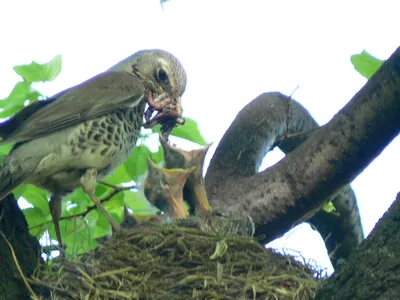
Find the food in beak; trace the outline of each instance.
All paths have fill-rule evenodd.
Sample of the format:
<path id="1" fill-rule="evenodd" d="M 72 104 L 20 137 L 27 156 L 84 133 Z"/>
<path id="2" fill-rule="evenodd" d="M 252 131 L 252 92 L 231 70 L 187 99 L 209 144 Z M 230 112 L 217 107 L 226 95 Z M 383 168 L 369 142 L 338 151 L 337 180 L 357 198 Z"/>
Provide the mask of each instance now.
<path id="1" fill-rule="evenodd" d="M 182 125 L 186 122 L 182 117 L 182 110 L 180 97 L 175 99 L 171 97 L 166 93 L 163 93 L 153 98 L 153 93 L 149 91 L 148 100 L 148 107 L 145 113 L 145 118 L 146 122 L 144 125 L 145 128 L 151 128 L 158 124 L 163 125 L 161 130 L 166 137 L 177 124 Z M 156 110 L 158 112 L 153 116 L 153 115 Z"/>

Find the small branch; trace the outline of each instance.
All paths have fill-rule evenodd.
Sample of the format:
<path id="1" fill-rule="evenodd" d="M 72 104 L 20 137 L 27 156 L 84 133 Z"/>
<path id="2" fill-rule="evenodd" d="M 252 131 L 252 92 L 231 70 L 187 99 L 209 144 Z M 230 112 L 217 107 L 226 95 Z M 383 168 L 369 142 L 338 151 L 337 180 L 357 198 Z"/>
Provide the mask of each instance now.
<path id="1" fill-rule="evenodd" d="M 126 190 L 137 189 L 136 185 L 129 186 L 125 187 L 118 186 L 108 183 L 100 181 L 98 182 L 99 184 L 105 185 L 113 189 L 108 195 L 101 199 L 100 200 L 101 204 L 108 201 L 116 195 L 121 192 Z M 60 218 L 59 221 L 64 220 L 73 220 L 80 217 L 84 218 L 87 214 L 93 210 L 94 210 L 98 207 L 95 205 L 91 205 L 93 206 L 88 206 L 86 210 L 83 212 L 69 216 L 65 216 Z M 53 221 L 52 220 L 30 227 L 30 229 L 38 228 L 48 224 L 53 223 Z"/>
<path id="2" fill-rule="evenodd" d="M 65 249 L 64 249 L 58 245 L 49 245 L 41 247 L 41 252 L 46 254 L 50 255 L 52 251 L 65 251 Z"/>

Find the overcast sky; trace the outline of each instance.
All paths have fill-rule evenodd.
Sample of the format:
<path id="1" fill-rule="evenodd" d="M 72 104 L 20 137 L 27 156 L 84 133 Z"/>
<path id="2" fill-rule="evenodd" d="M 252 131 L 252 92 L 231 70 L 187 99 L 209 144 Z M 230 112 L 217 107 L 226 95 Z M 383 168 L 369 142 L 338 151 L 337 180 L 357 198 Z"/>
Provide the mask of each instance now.
<path id="1" fill-rule="evenodd" d="M 33 60 L 44 62 L 59 54 L 63 55 L 63 69 L 58 79 L 51 83 L 37 85 L 38 89 L 49 96 L 87 79 L 141 49 L 160 48 L 171 52 L 180 59 L 188 74 L 188 86 L 183 98 L 184 114 L 199 122 L 201 130 L 207 141 L 215 143 L 208 156 L 209 160 L 218 142 L 240 109 L 262 92 L 279 91 L 289 95 L 299 85 L 293 97 L 306 107 L 320 124 L 328 122 L 366 82 L 354 69 L 350 62 L 350 56 L 365 49 L 381 59 L 386 59 L 400 45 L 399 24 L 399 11 L 400 5 L 398 1 L 331 1 L 332 5 L 327 5 L 325 1 L 252 1 L 172 0 L 161 7 L 158 0 L 130 0 L 123 1 L 1 1 L 0 6 L 0 79 L 0 99 L 6 97 L 19 78 L 12 70 L 13 65 L 29 63 Z M 375 224 L 392 202 L 400 189 L 399 178 L 393 172 L 399 169 L 400 141 L 396 139 L 352 184 L 357 196 L 365 232 L 369 234 Z M 324 267 L 330 267 L 322 242 L 319 237 L 306 226 L 301 226 L 273 245 L 301 250 L 306 257 L 314 258 Z M 278 151 L 273 151 L 272 155 L 268 155 L 263 168 L 277 161 L 283 155 Z"/>

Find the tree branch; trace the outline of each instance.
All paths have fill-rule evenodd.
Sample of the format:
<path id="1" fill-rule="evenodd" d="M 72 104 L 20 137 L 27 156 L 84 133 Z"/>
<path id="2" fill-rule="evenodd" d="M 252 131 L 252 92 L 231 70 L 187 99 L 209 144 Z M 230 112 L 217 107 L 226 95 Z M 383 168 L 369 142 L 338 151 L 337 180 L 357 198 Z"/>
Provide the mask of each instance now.
<path id="1" fill-rule="evenodd" d="M 233 173 L 238 177 L 247 177 L 255 174 L 265 153 L 277 145 L 286 155 L 297 148 L 313 134 L 318 130 L 319 126 L 304 107 L 292 99 L 277 93 L 267 93 L 254 100 L 241 112 L 228 130 L 217 149 L 207 174 L 208 184 L 217 184 L 213 187 L 218 191 L 221 180 L 209 178 L 221 174 L 224 179 L 230 178 Z M 325 243 L 332 263 L 335 267 L 338 258 L 347 258 L 353 248 L 359 245 L 363 239 L 363 232 L 355 195 L 350 187 L 347 187 L 333 199 L 338 214 L 332 215 L 320 210 L 309 222 L 319 231 Z M 233 157 L 240 157 L 238 170 L 234 164 L 228 176 L 224 167 L 226 157 L 230 157 L 228 161 L 233 161 Z M 247 138 L 240 140 L 240 133 Z M 246 166 L 246 157 L 250 157 L 249 161 Z M 243 171 L 243 164 L 247 170 L 245 174 Z M 264 149 L 263 140 L 268 147 Z M 265 232 L 258 231 L 259 236 Z M 259 143 L 250 143 L 255 140 Z M 241 146 L 241 143 L 249 143 Z M 238 133 L 238 129 L 242 131 Z"/>
<path id="2" fill-rule="evenodd" d="M 375 227 L 367 239 L 361 245 L 357 250 L 353 252 L 348 260 L 341 262 L 341 267 L 336 271 L 334 275 L 325 282 L 317 296 L 316 299 L 330 299 L 334 300 L 343 299 L 398 299 L 400 290 L 399 285 L 399 276 L 400 260 L 398 254 L 400 250 L 400 228 L 399 224 L 400 214 L 400 194 L 398 194 L 396 200 Z"/>
<path id="3" fill-rule="evenodd" d="M 123 191 L 127 190 L 136 189 L 136 185 L 128 186 L 124 187 L 111 184 L 101 181 L 99 181 L 99 183 L 107 186 L 114 189 L 108 194 L 108 195 L 101 199 L 100 198 L 100 203 L 102 204 L 110 200 L 117 194 Z M 76 218 L 80 217 L 84 218 L 87 214 L 93 210 L 97 209 L 97 205 L 91 205 L 93 206 L 88 206 L 85 211 L 72 215 L 61 217 L 60 216 L 59 221 L 66 220 L 72 220 Z M 29 228 L 30 230 L 36 228 L 41 227 L 44 225 L 53 223 L 53 219 L 49 221 L 45 222 L 38 225 L 33 226 Z"/>
<path id="4" fill-rule="evenodd" d="M 23 213 L 19 208 L 13 194 L 10 194 L 0 201 L 0 232 L 4 235 L 0 239 L 0 299 L 25 299 L 30 296 L 23 281 L 19 276 L 21 269 L 28 278 L 43 262 L 40 256 L 40 246 L 38 241 L 29 234 L 27 223 Z M 38 292 L 36 288 L 34 292 Z"/>
<path id="5" fill-rule="evenodd" d="M 296 117 L 288 123 L 290 128 L 286 128 L 284 105 L 278 103 L 285 97 L 279 94 L 273 94 L 281 110 L 276 111 L 272 119 L 265 117 L 269 104 L 262 101 L 263 95 L 257 98 L 241 111 L 222 140 L 210 165 L 206 178 L 206 184 L 211 204 L 216 209 L 229 212 L 246 211 L 251 215 L 257 225 L 256 232 L 266 234 L 264 241 L 270 241 L 280 236 L 292 227 L 308 219 L 367 167 L 370 162 L 387 146 L 400 131 L 400 47 L 383 65 L 380 69 L 340 112 L 327 124 L 314 132 L 303 144 L 285 157 L 281 162 L 261 173 L 255 174 L 265 150 L 273 147 L 286 132 L 291 133 L 293 128 L 306 121 Z M 255 125 L 261 128 L 256 135 L 251 134 Z M 297 104 L 293 100 L 294 117 Z M 250 124 L 239 128 L 240 124 Z M 237 122 L 241 119 L 248 121 Z"/>

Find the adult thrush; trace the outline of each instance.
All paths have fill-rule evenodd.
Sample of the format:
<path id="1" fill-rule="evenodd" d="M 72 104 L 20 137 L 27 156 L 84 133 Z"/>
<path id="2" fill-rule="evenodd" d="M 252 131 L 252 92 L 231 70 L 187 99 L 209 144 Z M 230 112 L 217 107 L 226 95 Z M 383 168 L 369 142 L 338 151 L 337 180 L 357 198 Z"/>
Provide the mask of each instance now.
<path id="1" fill-rule="evenodd" d="M 161 50 L 144 50 L 136 53 L 117 64 L 108 70 L 76 86 L 66 90 L 46 100 L 34 102 L 0 125 L 1 144 L 16 143 L 0 169 L 0 200 L 22 183 L 30 183 L 51 192 L 50 209 L 54 221 L 58 242 L 62 245 L 58 221 L 61 215 L 61 199 L 81 186 L 110 222 L 114 230 L 119 230 L 120 226 L 106 211 L 94 194 L 96 181 L 106 176 L 126 159 L 136 143 L 142 125 L 151 127 L 159 123 L 168 131 L 175 125 L 184 123 L 181 117 L 182 112 L 180 99 L 186 87 L 186 74 L 181 64 L 173 55 Z"/>

